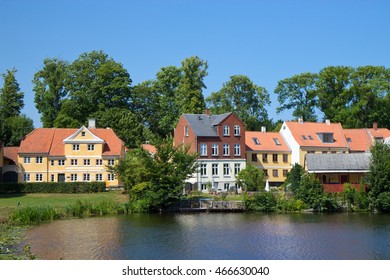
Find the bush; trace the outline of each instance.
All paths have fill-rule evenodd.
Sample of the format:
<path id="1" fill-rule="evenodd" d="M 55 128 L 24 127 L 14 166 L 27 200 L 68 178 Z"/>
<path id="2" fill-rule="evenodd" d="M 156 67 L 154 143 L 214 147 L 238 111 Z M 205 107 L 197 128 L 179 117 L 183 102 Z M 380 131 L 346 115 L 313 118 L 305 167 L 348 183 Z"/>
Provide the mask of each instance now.
<path id="1" fill-rule="evenodd" d="M 277 200 L 277 210 L 280 212 L 298 212 L 305 208 L 305 203 L 301 200 L 292 198 L 290 199 L 281 198 Z"/>
<path id="2" fill-rule="evenodd" d="M 390 192 L 383 192 L 379 194 L 377 198 L 377 206 L 379 211 L 384 212 L 390 212 Z"/>
<path id="3" fill-rule="evenodd" d="M 26 207 L 16 208 L 11 214 L 9 220 L 11 224 L 18 225 L 27 225 L 38 224 L 42 222 L 55 220 L 58 216 L 55 210 L 52 206 L 28 206 Z"/>
<path id="4" fill-rule="evenodd" d="M 245 196 L 244 200 L 245 202 L 245 208 L 249 211 L 256 211 L 271 212 L 276 210 L 277 202 L 277 200 L 273 193 L 269 192 L 259 192 L 252 196 Z"/>
<path id="5" fill-rule="evenodd" d="M 4 183 L 0 184 L 0 193 L 92 193 L 101 192 L 105 191 L 106 187 L 104 182 L 72 182 L 68 183 L 46 182 L 40 182 L 36 183 Z"/>

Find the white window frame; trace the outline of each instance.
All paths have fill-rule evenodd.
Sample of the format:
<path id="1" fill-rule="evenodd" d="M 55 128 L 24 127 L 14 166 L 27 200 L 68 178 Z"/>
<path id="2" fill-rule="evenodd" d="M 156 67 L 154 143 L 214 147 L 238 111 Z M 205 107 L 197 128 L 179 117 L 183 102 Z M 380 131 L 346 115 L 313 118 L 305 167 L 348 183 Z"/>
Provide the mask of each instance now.
<path id="1" fill-rule="evenodd" d="M 218 156 L 219 152 L 218 149 L 219 151 L 218 147 L 218 144 L 214 143 L 212 145 L 212 156 Z"/>
<path id="2" fill-rule="evenodd" d="M 241 170 L 241 164 L 239 163 L 235 163 L 234 166 L 234 172 L 236 176 Z"/>
<path id="3" fill-rule="evenodd" d="M 100 173 L 99 173 L 95 175 L 95 181 L 103 181 L 103 175 Z"/>
<path id="4" fill-rule="evenodd" d="M 103 160 L 101 159 L 96 159 L 96 165 L 99 166 L 103 165 Z"/>
<path id="5" fill-rule="evenodd" d="M 230 134 L 230 129 L 229 125 L 223 125 L 223 136 L 229 136 Z"/>
<path id="6" fill-rule="evenodd" d="M 219 168 L 218 163 L 213 163 L 212 166 L 212 175 L 214 176 L 218 176 L 218 172 L 219 174 L 218 170 Z"/>
<path id="7" fill-rule="evenodd" d="M 240 126 L 238 125 L 234 125 L 234 135 L 236 136 L 240 136 Z"/>
<path id="8" fill-rule="evenodd" d="M 189 128 L 190 127 L 186 126 L 185 125 L 184 130 L 185 137 L 189 137 Z"/>
<path id="9" fill-rule="evenodd" d="M 29 182 L 30 180 L 30 174 L 29 173 L 25 173 L 24 175 L 23 173 L 23 178 L 25 182 Z"/>
<path id="10" fill-rule="evenodd" d="M 114 166 L 115 163 L 115 159 L 108 159 L 108 166 Z"/>
<path id="11" fill-rule="evenodd" d="M 37 173 L 36 176 L 36 182 L 42 182 L 43 180 L 43 174 L 41 173 Z"/>
<path id="12" fill-rule="evenodd" d="M 51 174 L 50 178 L 51 176 L 51 182 L 55 182 L 55 174 Z"/>
<path id="13" fill-rule="evenodd" d="M 78 144 L 73 144 L 73 148 L 72 146 L 73 151 L 79 151 L 80 149 L 80 145 Z"/>
<path id="14" fill-rule="evenodd" d="M 94 150 L 95 146 L 94 144 L 88 144 L 87 146 L 87 150 L 90 151 L 94 151 L 95 149 Z"/>
<path id="15" fill-rule="evenodd" d="M 77 177 L 78 174 L 72 174 L 74 173 L 70 174 L 71 180 L 71 182 L 76 182 L 78 178 L 77 179 L 78 175 Z"/>
<path id="16" fill-rule="evenodd" d="M 59 161 L 58 159 L 58 165 L 60 166 L 64 166 L 65 164 L 65 160 L 64 159 L 60 159 Z"/>
<path id="17" fill-rule="evenodd" d="M 203 143 L 201 143 L 200 146 L 200 156 L 207 156 L 207 144 Z"/>
<path id="18" fill-rule="evenodd" d="M 24 163 L 28 164 L 31 163 L 31 157 L 27 156 L 25 157 L 24 158 Z"/>
<path id="19" fill-rule="evenodd" d="M 78 164 L 78 160 L 76 159 L 71 159 L 71 166 L 77 166 Z"/>
<path id="20" fill-rule="evenodd" d="M 114 181 L 115 179 L 114 173 L 108 173 L 107 176 L 108 181 Z"/>
<path id="21" fill-rule="evenodd" d="M 201 176 L 207 176 L 207 165 L 208 164 L 202 163 L 200 167 L 200 172 Z"/>
<path id="22" fill-rule="evenodd" d="M 50 160 L 50 165 L 53 166 L 55 165 L 55 160 Z"/>
<path id="23" fill-rule="evenodd" d="M 240 144 L 234 144 L 234 155 L 236 156 L 240 156 L 241 154 Z"/>
<path id="24" fill-rule="evenodd" d="M 88 173 L 84 173 L 83 176 L 83 181 L 88 181 L 86 182 L 90 181 L 90 174 Z"/>
<path id="25" fill-rule="evenodd" d="M 230 174 L 230 168 L 229 163 L 224 163 L 223 166 L 223 175 L 225 176 L 229 176 Z"/>
<path id="26" fill-rule="evenodd" d="M 41 156 L 37 156 L 36 159 L 36 163 L 38 164 L 42 164 L 43 162 L 43 157 Z"/>
<path id="27" fill-rule="evenodd" d="M 223 143 L 223 156 L 229 156 L 230 154 L 230 145 L 225 143 L 224 145 Z"/>
<path id="28" fill-rule="evenodd" d="M 84 166 L 89 166 L 90 164 L 90 159 L 84 159 Z"/>

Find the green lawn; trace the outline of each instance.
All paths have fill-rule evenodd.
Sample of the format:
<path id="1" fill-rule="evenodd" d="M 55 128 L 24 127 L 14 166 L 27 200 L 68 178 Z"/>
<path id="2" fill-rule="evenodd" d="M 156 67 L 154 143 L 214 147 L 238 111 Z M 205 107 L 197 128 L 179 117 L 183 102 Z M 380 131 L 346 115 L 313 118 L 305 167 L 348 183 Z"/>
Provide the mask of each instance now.
<path id="1" fill-rule="evenodd" d="M 76 202 L 78 200 L 86 200 L 92 204 L 100 202 L 106 200 L 111 200 L 115 202 L 123 203 L 128 200 L 128 196 L 121 194 L 120 190 L 99 193 L 75 194 L 33 194 L 35 193 L 27 194 L 0 194 L 0 222 L 5 221 L 8 216 L 11 209 L 16 207 L 44 205 L 50 205 L 56 208 L 62 207 L 68 204 Z"/>

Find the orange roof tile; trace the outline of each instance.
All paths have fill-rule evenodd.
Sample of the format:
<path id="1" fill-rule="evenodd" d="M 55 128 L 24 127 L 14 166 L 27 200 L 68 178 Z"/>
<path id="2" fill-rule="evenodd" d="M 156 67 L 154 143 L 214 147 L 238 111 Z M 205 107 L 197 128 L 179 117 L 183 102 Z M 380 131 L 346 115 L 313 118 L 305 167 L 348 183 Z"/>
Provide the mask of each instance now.
<path id="1" fill-rule="evenodd" d="M 18 162 L 18 158 L 17 154 L 19 149 L 19 147 L 4 147 L 4 157 L 5 157 L 15 162 L 16 163 Z"/>
<path id="2" fill-rule="evenodd" d="M 150 144 L 142 144 L 142 148 L 152 154 L 156 154 L 157 151 L 155 146 Z"/>
<path id="3" fill-rule="evenodd" d="M 378 129 L 370 128 L 372 129 L 368 129 L 368 130 L 372 136 L 372 137 L 376 138 L 380 138 L 387 139 L 385 138 L 390 137 L 390 130 L 386 128 L 376 128 Z"/>
<path id="4" fill-rule="evenodd" d="M 372 139 L 367 129 L 345 129 L 343 130 L 344 132 L 345 138 L 349 146 L 350 151 L 353 152 L 362 152 L 369 151 L 372 144 Z"/>
<path id="5" fill-rule="evenodd" d="M 345 139 L 342 131 L 342 127 L 340 123 L 330 123 L 304 122 L 296 122 L 288 121 L 284 123 L 289 127 L 289 128 L 294 138 L 300 146 L 305 147 L 327 147 L 348 148 L 348 145 Z M 318 135 L 321 133 L 333 133 L 334 143 L 326 143 L 322 142 Z"/>
<path id="6" fill-rule="evenodd" d="M 279 132 L 267 132 L 249 131 L 245 131 L 245 141 L 247 150 L 251 151 L 291 151 L 289 146 L 287 145 L 282 136 Z M 254 143 L 256 138 L 259 142 L 259 144 Z"/>

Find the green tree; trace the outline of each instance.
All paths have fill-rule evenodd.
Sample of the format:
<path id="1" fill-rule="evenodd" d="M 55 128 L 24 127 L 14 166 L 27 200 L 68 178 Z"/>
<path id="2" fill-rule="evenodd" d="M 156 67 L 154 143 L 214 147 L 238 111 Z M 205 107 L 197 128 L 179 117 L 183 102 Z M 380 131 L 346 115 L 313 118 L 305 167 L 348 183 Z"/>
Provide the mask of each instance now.
<path id="1" fill-rule="evenodd" d="M 305 173 L 304 168 L 300 165 L 297 163 L 295 163 L 292 167 L 290 171 L 287 175 L 286 182 L 285 180 L 286 191 L 290 191 L 294 194 L 296 194 L 301 184 L 301 181 L 302 177 Z"/>
<path id="2" fill-rule="evenodd" d="M 3 87 L 0 91 L 0 119 L 4 120 L 11 117 L 19 116 L 20 113 L 24 105 L 23 99 L 24 97 L 24 93 L 20 91 L 19 85 L 15 77 L 16 70 L 14 68 L 11 70 L 7 70 L 7 73 L 2 75 L 4 80 Z"/>
<path id="3" fill-rule="evenodd" d="M 381 203 L 381 198 L 385 199 L 387 198 L 386 194 L 381 196 L 382 193 L 390 193 L 390 146 L 386 144 L 380 143 L 376 143 L 371 149 L 371 156 L 370 171 L 368 175 L 368 194 L 372 207 L 377 208 Z"/>
<path id="4" fill-rule="evenodd" d="M 19 146 L 22 139 L 34 129 L 33 122 L 30 118 L 23 114 L 21 114 L 21 115 L 8 118 L 7 121 L 5 128 L 8 133 L 6 140 L 6 146 Z"/>
<path id="5" fill-rule="evenodd" d="M 316 86 L 317 74 L 309 73 L 303 73 L 289 78 L 284 79 L 278 82 L 275 92 L 278 96 L 278 101 L 280 105 L 277 109 L 278 113 L 285 110 L 293 109 L 293 116 L 297 118 L 301 117 L 306 121 L 318 121 L 315 114 L 315 110 L 318 101 L 317 94 Z"/>
<path id="6" fill-rule="evenodd" d="M 181 114 L 186 113 L 191 113 L 195 114 L 199 113 L 203 113 L 205 108 L 205 102 L 202 90 L 206 87 L 203 80 L 208 74 L 207 70 L 208 66 L 207 62 L 203 60 L 196 56 L 187 58 L 182 62 L 181 69 L 182 73 L 178 87 L 177 92 L 178 92 L 176 101 L 179 106 Z"/>
<path id="7" fill-rule="evenodd" d="M 322 210 L 323 190 L 322 186 L 318 179 L 312 174 L 305 173 L 301 178 L 299 187 L 295 190 L 294 194 L 295 198 L 302 200 L 304 203 L 315 210 L 320 211 Z"/>
<path id="8" fill-rule="evenodd" d="M 265 187 L 265 175 L 263 171 L 263 170 L 251 165 L 247 165 L 245 169 L 243 169 L 237 174 L 236 178 L 236 182 L 245 192 L 250 191 L 263 191 Z"/>
<path id="9" fill-rule="evenodd" d="M 230 80 L 226 83 L 224 83 L 222 89 L 217 92 L 213 92 L 207 99 L 206 97 L 207 106 L 211 109 L 213 113 L 220 114 L 228 112 L 234 112 L 246 125 L 246 130 L 258 130 L 268 122 L 268 114 L 265 107 L 270 104 L 270 100 L 269 95 L 265 88 L 255 85 L 247 76 L 241 75 L 230 76 Z"/>
<path id="10" fill-rule="evenodd" d="M 35 100 L 34 99 L 38 112 L 42 114 L 41 119 L 43 127 L 53 127 L 55 119 L 56 119 L 62 107 L 63 100 L 68 94 L 65 84 L 67 78 L 69 65 L 68 62 L 54 58 L 55 59 L 45 59 L 43 68 L 34 74 L 33 84 L 34 83 Z"/>
<path id="11" fill-rule="evenodd" d="M 173 146 L 173 137 L 169 137 L 155 143 L 157 152 L 153 155 L 141 148 L 130 150 L 125 159 L 121 160 L 117 166 L 112 169 L 125 184 L 130 200 L 130 204 L 133 211 L 145 212 L 156 211 L 168 206 L 173 201 L 180 197 L 184 184 L 185 180 L 195 172 L 196 168 L 195 162 L 198 155 L 188 153 L 190 147 L 181 145 Z"/>

